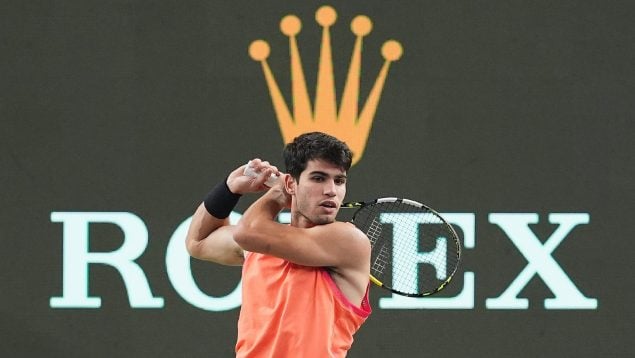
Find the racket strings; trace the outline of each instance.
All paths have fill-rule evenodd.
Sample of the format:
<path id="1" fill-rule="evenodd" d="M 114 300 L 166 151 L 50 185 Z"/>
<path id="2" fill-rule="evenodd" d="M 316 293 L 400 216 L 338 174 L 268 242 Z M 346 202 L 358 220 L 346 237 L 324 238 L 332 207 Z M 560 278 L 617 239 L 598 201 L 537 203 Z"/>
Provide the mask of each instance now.
<path id="1" fill-rule="evenodd" d="M 381 223 L 377 220 L 376 216 L 372 221 L 368 229 L 367 234 L 370 240 L 372 245 L 374 246 L 377 239 L 381 236 L 382 228 Z"/>
<path id="2" fill-rule="evenodd" d="M 390 261 L 388 248 L 384 245 L 382 245 L 379 252 L 375 258 L 371 267 L 371 271 L 377 274 L 383 274 Z"/>
<path id="3" fill-rule="evenodd" d="M 436 292 L 445 285 L 458 266 L 459 252 L 458 239 L 453 229 L 435 213 L 422 206 L 417 206 L 397 200 L 390 202 L 381 202 L 366 206 L 355 215 L 354 223 L 367 234 L 372 244 L 371 263 L 371 274 L 386 286 L 396 291 L 410 295 L 420 295 Z"/>

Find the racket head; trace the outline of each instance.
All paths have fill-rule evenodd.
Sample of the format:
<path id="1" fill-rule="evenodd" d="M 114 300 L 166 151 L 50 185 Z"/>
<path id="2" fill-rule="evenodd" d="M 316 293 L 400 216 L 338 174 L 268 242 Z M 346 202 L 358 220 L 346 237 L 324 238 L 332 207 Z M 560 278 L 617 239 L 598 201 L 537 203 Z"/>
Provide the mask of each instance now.
<path id="1" fill-rule="evenodd" d="M 370 202 L 358 202 L 342 204 L 343 208 L 357 208 L 351 220 L 353 224 L 366 234 L 371 242 L 371 281 L 377 285 L 398 294 L 411 297 L 422 297 L 431 295 L 443 289 L 451 280 L 458 268 L 461 257 L 461 244 L 455 229 L 440 214 L 428 206 L 412 200 L 391 197 L 378 199 Z"/>

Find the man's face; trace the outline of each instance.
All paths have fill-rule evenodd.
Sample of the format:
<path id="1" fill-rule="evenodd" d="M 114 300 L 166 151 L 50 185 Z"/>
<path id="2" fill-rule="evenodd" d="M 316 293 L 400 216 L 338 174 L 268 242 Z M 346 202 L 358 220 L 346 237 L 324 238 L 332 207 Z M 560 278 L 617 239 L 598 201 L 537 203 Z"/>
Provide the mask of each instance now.
<path id="1" fill-rule="evenodd" d="M 328 162 L 319 159 L 309 161 L 305 169 L 300 175 L 299 181 L 295 185 L 294 202 L 295 200 L 295 209 L 293 216 L 297 220 L 296 224 L 302 227 L 309 227 L 334 222 L 340 206 L 342 203 L 346 193 L 346 172 L 341 168 Z"/>

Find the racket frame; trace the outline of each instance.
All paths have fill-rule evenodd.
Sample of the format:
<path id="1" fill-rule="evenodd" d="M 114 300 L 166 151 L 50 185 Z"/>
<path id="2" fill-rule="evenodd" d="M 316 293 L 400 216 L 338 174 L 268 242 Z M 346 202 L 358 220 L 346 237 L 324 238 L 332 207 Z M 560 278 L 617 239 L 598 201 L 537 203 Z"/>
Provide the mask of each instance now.
<path id="1" fill-rule="evenodd" d="M 433 290 L 427 292 L 411 293 L 402 292 L 391 287 L 385 285 L 378 279 L 371 274 L 369 276 L 370 281 L 379 287 L 383 288 L 399 295 L 410 297 L 422 297 L 429 296 L 438 292 L 445 288 L 453 278 L 459 267 L 462 252 L 460 240 L 453 226 L 449 224 L 442 215 L 435 210 L 428 206 L 419 202 L 405 198 L 391 197 L 383 197 L 371 201 L 359 202 L 347 202 L 342 204 L 340 208 L 351 209 L 356 209 L 350 222 L 354 224 L 357 213 L 367 206 L 383 203 L 392 202 L 402 202 L 412 206 L 422 208 L 431 213 L 440 220 L 442 224 L 446 225 L 449 229 L 452 235 L 452 240 L 456 248 L 457 263 L 453 270 L 441 284 Z"/>

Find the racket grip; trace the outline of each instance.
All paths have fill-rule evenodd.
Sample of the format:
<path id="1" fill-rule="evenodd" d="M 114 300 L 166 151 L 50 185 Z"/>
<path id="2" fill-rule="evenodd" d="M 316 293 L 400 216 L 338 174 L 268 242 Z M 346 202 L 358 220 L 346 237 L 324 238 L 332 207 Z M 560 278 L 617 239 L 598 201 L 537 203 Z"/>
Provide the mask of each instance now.
<path id="1" fill-rule="evenodd" d="M 255 171 L 253 167 L 251 166 L 251 162 L 250 160 L 244 170 L 243 174 L 250 177 L 256 177 L 260 174 L 259 173 Z M 272 187 L 273 186 L 278 182 L 279 178 L 279 177 L 274 174 L 270 174 L 272 175 L 265 181 L 264 185 L 268 187 Z"/>

